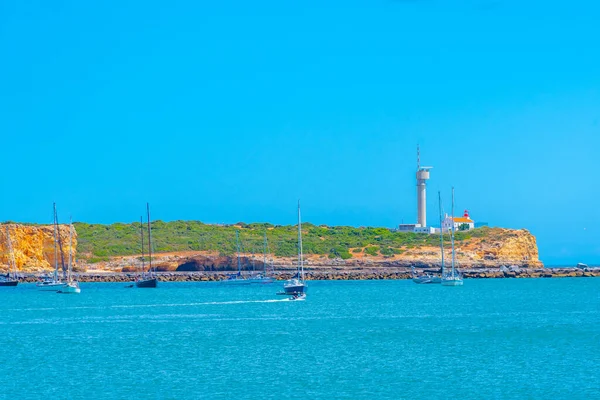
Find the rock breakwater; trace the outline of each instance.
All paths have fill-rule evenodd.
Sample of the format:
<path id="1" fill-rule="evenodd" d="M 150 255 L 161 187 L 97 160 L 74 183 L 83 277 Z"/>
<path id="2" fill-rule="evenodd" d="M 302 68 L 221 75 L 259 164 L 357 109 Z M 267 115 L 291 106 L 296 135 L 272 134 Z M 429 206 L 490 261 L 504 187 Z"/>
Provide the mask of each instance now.
<path id="1" fill-rule="evenodd" d="M 460 270 L 466 279 L 512 278 L 551 278 L 574 277 L 600 277 L 600 266 L 582 269 L 574 268 L 550 268 L 528 269 L 521 268 L 491 269 L 472 269 Z M 378 268 L 374 269 L 346 270 L 348 269 L 306 270 L 306 280 L 384 280 L 411 279 L 411 272 L 409 268 Z M 227 273 L 221 271 L 217 272 L 209 271 L 196 271 L 192 272 L 158 272 L 159 281 L 168 282 L 205 281 L 221 281 L 227 279 Z M 110 272 L 102 273 L 83 273 L 77 274 L 77 279 L 82 282 L 131 282 L 135 280 L 136 275 L 132 273 Z M 41 275 L 37 274 L 27 274 L 21 277 L 21 282 L 35 282 L 39 280 Z M 279 272 L 274 274 L 275 278 L 280 281 L 288 279 L 294 274 L 290 272 Z M 423 270 L 429 272 L 437 272 L 437 270 Z"/>

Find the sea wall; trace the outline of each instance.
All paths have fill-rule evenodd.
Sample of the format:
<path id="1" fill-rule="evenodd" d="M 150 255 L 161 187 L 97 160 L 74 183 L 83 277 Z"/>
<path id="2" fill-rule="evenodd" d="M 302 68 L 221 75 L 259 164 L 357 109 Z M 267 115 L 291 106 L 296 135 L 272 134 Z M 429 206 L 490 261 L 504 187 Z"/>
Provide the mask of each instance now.
<path id="1" fill-rule="evenodd" d="M 584 269 L 570 268 L 550 268 L 529 269 L 520 268 L 460 270 L 466 279 L 510 278 L 553 278 L 576 277 L 600 277 L 600 267 L 592 267 Z M 409 268 L 378 268 L 380 269 L 356 270 L 336 269 L 324 270 L 306 270 L 306 280 L 380 280 L 411 279 L 411 273 Z M 159 272 L 158 277 L 161 282 L 221 281 L 227 279 L 227 273 L 204 271 L 202 272 Z M 78 281 L 85 282 L 132 282 L 136 277 L 136 273 L 103 272 L 105 273 L 76 273 Z M 37 282 L 40 278 L 40 274 L 25 274 L 19 279 L 23 282 Z M 274 275 L 277 280 L 281 281 L 291 278 L 292 273 L 276 272 Z"/>

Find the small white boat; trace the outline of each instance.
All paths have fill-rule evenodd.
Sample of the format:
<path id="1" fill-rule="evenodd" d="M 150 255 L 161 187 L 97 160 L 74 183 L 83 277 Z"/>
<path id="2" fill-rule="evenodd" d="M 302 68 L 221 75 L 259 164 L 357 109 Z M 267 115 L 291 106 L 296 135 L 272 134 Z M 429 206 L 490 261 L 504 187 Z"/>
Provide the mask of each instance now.
<path id="1" fill-rule="evenodd" d="M 304 301 L 306 298 L 306 293 L 300 293 L 296 294 L 292 295 L 293 296 L 288 299 L 291 301 Z"/>
<path id="2" fill-rule="evenodd" d="M 582 269 L 587 268 L 588 268 L 588 265 L 583 263 L 578 263 L 576 266 L 576 268 Z"/>

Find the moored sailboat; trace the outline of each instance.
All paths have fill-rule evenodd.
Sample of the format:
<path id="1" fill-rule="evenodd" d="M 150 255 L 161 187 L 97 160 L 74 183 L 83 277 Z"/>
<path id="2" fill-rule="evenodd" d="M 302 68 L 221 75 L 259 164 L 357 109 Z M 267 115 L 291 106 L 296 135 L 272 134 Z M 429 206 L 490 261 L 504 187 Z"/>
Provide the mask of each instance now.
<path id="1" fill-rule="evenodd" d="M 442 278 L 440 276 L 432 274 L 417 275 L 415 271 L 414 267 L 411 267 L 412 277 L 413 282 L 421 284 L 438 284 L 442 282 Z M 441 274 L 443 278 L 445 272 L 444 259 L 443 233 L 443 228 L 441 195 L 438 190 L 439 211 L 440 219 L 440 236 L 441 258 Z"/>
<path id="2" fill-rule="evenodd" d="M 18 285 L 17 268 L 11 241 L 8 224 L 6 226 L 6 238 L 8 254 L 8 270 L 6 275 L 0 275 L 0 287 L 14 287 Z"/>
<path id="3" fill-rule="evenodd" d="M 61 287 L 58 293 L 71 294 L 79 294 L 81 291 L 79 286 L 79 282 L 75 281 L 73 276 L 72 267 L 74 262 L 73 257 L 73 239 L 72 241 L 73 233 L 73 228 L 72 221 L 70 221 L 69 229 L 69 254 L 68 265 L 65 284 Z"/>
<path id="4" fill-rule="evenodd" d="M 284 291 L 279 293 L 279 294 L 292 296 L 293 301 L 294 300 L 306 297 L 307 287 L 308 287 L 305 281 L 303 263 L 302 235 L 301 226 L 301 218 L 300 203 L 298 200 L 298 260 L 297 271 L 295 275 L 284 283 Z"/>
<path id="5" fill-rule="evenodd" d="M 267 258 L 267 248 L 268 246 L 267 241 L 266 230 L 264 234 L 263 251 L 263 271 L 251 277 L 250 279 L 252 284 L 268 284 L 273 283 L 275 279 L 271 275 L 270 277 L 267 269 L 268 265 Z"/>
<path id="6" fill-rule="evenodd" d="M 456 270 L 455 265 L 455 257 L 454 234 L 455 230 L 454 215 L 454 186 L 452 189 L 452 211 L 451 219 L 452 217 L 451 232 L 452 260 L 451 267 L 451 274 L 443 274 L 441 282 L 443 286 L 463 286 L 463 279 L 461 274 Z"/>
<path id="7" fill-rule="evenodd" d="M 56 209 L 56 205 L 54 202 L 53 207 L 53 229 L 54 251 L 54 268 L 53 275 L 44 279 L 36 284 L 36 286 L 39 290 L 46 291 L 56 291 L 61 290 L 64 284 L 59 277 L 58 272 L 58 244 L 59 240 L 58 223 L 57 213 Z M 61 248 L 61 261 L 64 271 L 64 259 Z"/>
<path id="8" fill-rule="evenodd" d="M 242 274 L 241 269 L 240 248 L 239 231 L 236 230 L 236 242 L 237 264 L 237 273 L 228 275 L 226 280 L 221 281 L 222 284 L 231 285 L 248 285 L 252 283 L 251 279 L 247 278 Z"/>
<path id="9" fill-rule="evenodd" d="M 149 265 L 148 273 L 146 272 L 143 260 L 144 254 L 144 250 L 143 246 L 144 242 L 142 220 L 140 219 L 141 234 L 142 248 L 142 272 L 140 277 L 135 281 L 135 286 L 139 288 L 157 288 L 157 277 L 155 271 L 152 266 L 152 252 L 151 231 L 150 216 L 149 205 L 147 202 L 147 215 L 148 243 Z"/>

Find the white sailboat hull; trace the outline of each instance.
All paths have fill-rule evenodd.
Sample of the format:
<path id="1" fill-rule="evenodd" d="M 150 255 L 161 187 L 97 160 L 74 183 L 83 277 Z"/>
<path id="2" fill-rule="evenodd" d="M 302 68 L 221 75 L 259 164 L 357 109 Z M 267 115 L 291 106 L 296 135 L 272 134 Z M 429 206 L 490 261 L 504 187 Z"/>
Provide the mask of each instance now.
<path id="1" fill-rule="evenodd" d="M 41 291 L 55 291 L 62 290 L 62 289 L 66 284 L 62 282 L 51 281 L 49 282 L 41 282 L 36 284 L 37 289 Z"/>
<path id="2" fill-rule="evenodd" d="M 79 287 L 76 283 L 72 283 L 70 284 L 66 284 L 60 289 L 60 293 L 71 294 L 79 294 L 81 291 Z"/>
<path id="3" fill-rule="evenodd" d="M 441 278 L 437 276 L 424 275 L 422 276 L 417 276 L 412 278 L 413 282 L 420 284 L 437 284 L 441 283 Z"/>
<path id="4" fill-rule="evenodd" d="M 229 279 L 221 281 L 220 283 L 226 285 L 249 285 L 252 283 L 250 279 L 241 278 L 239 279 Z"/>
<path id="5" fill-rule="evenodd" d="M 441 283 L 443 287 L 444 286 L 462 286 L 463 284 L 463 280 L 460 278 L 448 278 L 446 279 L 442 279 Z"/>
<path id="6" fill-rule="evenodd" d="M 270 284 L 274 282 L 274 278 L 270 277 L 265 277 L 259 276 L 261 277 L 254 277 L 249 279 L 250 283 L 255 284 Z"/>

